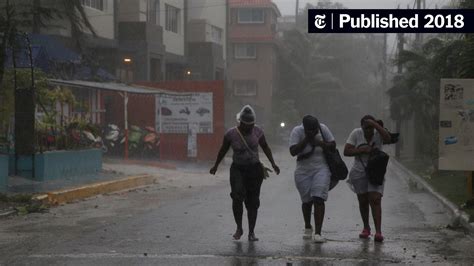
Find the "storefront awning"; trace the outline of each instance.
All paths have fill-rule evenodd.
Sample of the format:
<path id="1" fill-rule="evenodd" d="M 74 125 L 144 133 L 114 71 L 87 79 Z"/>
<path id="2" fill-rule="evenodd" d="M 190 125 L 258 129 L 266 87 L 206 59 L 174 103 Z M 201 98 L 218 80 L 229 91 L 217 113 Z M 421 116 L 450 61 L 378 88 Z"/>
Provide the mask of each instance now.
<path id="1" fill-rule="evenodd" d="M 164 89 L 151 88 L 137 85 L 130 85 L 122 83 L 108 82 L 97 82 L 77 80 L 68 80 L 52 79 L 48 79 L 49 85 L 55 85 L 72 87 L 77 88 L 92 89 L 96 89 L 112 91 L 121 92 L 125 92 L 133 94 L 152 94 L 159 95 L 157 94 L 178 95 L 188 95 L 191 93 L 181 93 L 168 90 Z"/>

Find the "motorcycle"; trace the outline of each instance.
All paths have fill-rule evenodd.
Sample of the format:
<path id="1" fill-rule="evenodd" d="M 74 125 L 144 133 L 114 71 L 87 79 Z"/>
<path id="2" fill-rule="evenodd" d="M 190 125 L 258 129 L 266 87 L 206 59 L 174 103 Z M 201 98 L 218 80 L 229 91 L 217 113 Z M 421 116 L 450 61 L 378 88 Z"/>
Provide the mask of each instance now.
<path id="1" fill-rule="evenodd" d="M 85 130 L 83 130 L 82 133 L 83 136 L 86 142 L 87 142 L 87 146 L 91 147 L 100 148 L 105 153 L 107 152 L 107 148 L 104 143 L 101 137 L 99 136 L 94 136 L 94 134 L 92 134 L 92 132 Z"/>
<path id="2" fill-rule="evenodd" d="M 158 157 L 159 155 L 159 151 L 160 139 L 159 135 L 153 127 L 145 127 L 145 133 L 143 139 L 143 143 L 144 145 L 142 155 L 144 157 Z"/>
<path id="3" fill-rule="evenodd" d="M 144 132 L 140 127 L 133 125 L 130 128 L 128 142 L 128 147 L 131 155 L 140 155 L 143 147 L 143 140 Z"/>
<path id="4" fill-rule="evenodd" d="M 125 141 L 125 137 L 123 133 L 116 124 L 108 124 L 105 129 L 104 132 L 104 140 L 105 144 L 108 149 L 109 153 L 116 155 L 122 154 L 123 150 L 123 146 Z"/>

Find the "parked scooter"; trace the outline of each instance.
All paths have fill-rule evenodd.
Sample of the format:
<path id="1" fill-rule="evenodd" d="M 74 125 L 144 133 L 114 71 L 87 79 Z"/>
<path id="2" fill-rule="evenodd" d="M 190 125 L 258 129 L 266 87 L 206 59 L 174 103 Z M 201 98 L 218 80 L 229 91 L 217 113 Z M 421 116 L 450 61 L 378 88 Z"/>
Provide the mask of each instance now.
<path id="1" fill-rule="evenodd" d="M 93 136 L 95 135 L 90 132 L 91 131 L 83 130 L 82 133 L 85 138 L 86 142 L 87 142 L 87 146 L 91 147 L 100 148 L 105 153 L 107 152 L 107 148 L 104 143 L 101 137 L 99 136 Z"/>
<path id="2" fill-rule="evenodd" d="M 144 132 L 140 127 L 133 125 L 130 128 L 128 142 L 129 151 L 131 155 L 140 155 L 143 148 L 143 140 Z"/>
<path id="3" fill-rule="evenodd" d="M 160 139 L 159 135 L 153 127 L 145 127 L 145 133 L 143 139 L 143 145 L 144 143 L 142 154 L 143 157 L 158 157 L 159 155 L 159 151 Z"/>
<path id="4" fill-rule="evenodd" d="M 104 142 L 108 149 L 108 152 L 115 155 L 121 154 L 123 151 L 123 147 L 125 140 L 124 134 L 122 132 L 117 125 L 113 124 L 108 124 L 105 129 L 104 132 Z"/>

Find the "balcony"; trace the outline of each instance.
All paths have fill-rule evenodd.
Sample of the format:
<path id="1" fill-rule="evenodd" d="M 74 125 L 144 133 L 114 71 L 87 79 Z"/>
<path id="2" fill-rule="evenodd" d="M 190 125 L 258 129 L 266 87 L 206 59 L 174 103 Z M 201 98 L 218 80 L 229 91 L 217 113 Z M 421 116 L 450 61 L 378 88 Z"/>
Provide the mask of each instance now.
<path id="1" fill-rule="evenodd" d="M 119 22 L 119 37 L 120 43 L 142 43 L 138 46 L 144 45 L 147 46 L 150 51 L 156 52 L 161 54 L 164 50 L 163 39 L 163 29 L 161 26 L 157 25 L 147 22 Z"/>

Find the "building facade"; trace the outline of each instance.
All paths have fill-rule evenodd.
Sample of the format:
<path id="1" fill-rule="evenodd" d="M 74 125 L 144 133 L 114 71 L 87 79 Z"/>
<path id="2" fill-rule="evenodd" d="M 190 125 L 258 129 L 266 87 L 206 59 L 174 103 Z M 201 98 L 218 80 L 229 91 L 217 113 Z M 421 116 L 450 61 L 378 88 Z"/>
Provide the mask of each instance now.
<path id="1" fill-rule="evenodd" d="M 277 19 L 280 15 L 279 9 L 271 0 L 229 0 L 228 36 L 227 57 L 227 71 L 226 118 L 227 128 L 235 124 L 235 115 L 244 104 L 251 104 L 257 112 L 258 124 L 266 128 L 271 128 L 272 97 L 277 88 L 277 64 L 276 29 Z"/>
<path id="2" fill-rule="evenodd" d="M 195 0 L 189 2 L 188 7 L 186 43 L 188 63 L 190 79 L 197 80 L 224 80 L 225 66 L 227 34 L 227 0 Z"/>
<path id="3" fill-rule="evenodd" d="M 179 0 L 174 1 L 168 0 L 121 0 L 120 3 L 118 21 L 119 29 L 120 53 L 121 63 L 120 76 L 122 80 L 129 81 L 145 80 L 148 81 L 159 81 L 173 79 L 178 79 L 184 75 L 186 62 L 185 57 L 184 41 L 185 31 L 184 14 L 185 0 Z"/>

